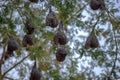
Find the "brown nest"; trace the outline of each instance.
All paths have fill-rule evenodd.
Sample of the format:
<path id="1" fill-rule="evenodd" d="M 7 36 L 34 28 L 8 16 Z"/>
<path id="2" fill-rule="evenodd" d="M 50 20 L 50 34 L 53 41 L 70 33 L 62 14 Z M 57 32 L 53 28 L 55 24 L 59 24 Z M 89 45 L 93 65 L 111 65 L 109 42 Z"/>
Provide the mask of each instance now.
<path id="1" fill-rule="evenodd" d="M 51 9 L 50 7 L 50 10 L 46 17 L 46 26 L 49 26 L 53 28 L 57 27 L 57 26 L 59 22 L 57 18 L 56 19 L 56 15 Z"/>
<path id="2" fill-rule="evenodd" d="M 27 31 L 27 34 L 32 34 L 34 31 L 34 27 L 31 25 L 29 20 L 27 20 L 25 24 L 25 27 Z"/>
<path id="3" fill-rule="evenodd" d="M 60 62 L 63 62 L 65 60 L 67 53 L 65 49 L 63 48 L 58 48 L 57 52 L 56 53 L 56 60 Z"/>
<path id="4" fill-rule="evenodd" d="M 99 47 L 99 42 L 96 36 L 95 35 L 92 35 L 88 36 L 88 37 L 85 44 L 85 48 L 87 49 L 91 48 L 95 48 Z"/>
<path id="5" fill-rule="evenodd" d="M 105 9 L 105 5 L 104 0 L 90 0 L 90 5 L 91 9 L 96 10 L 101 9 L 101 10 Z"/>
<path id="6" fill-rule="evenodd" d="M 24 47 L 31 46 L 35 43 L 34 42 L 32 36 L 33 35 L 27 35 L 29 34 L 25 35 L 22 41 L 22 43 Z"/>
<path id="7" fill-rule="evenodd" d="M 41 80 L 41 75 L 42 77 L 41 72 L 39 72 L 37 67 L 36 64 L 36 60 L 35 62 L 30 75 L 30 80 Z"/>
<path id="8" fill-rule="evenodd" d="M 67 42 L 67 38 L 65 34 L 61 32 L 57 32 L 55 35 L 53 40 L 55 44 L 65 45 Z"/>
<path id="9" fill-rule="evenodd" d="M 16 39 L 12 36 L 10 36 L 10 40 L 8 41 L 7 50 L 5 55 L 5 59 L 9 58 L 9 56 L 13 56 L 13 51 L 17 50 L 19 48 L 19 44 Z"/>

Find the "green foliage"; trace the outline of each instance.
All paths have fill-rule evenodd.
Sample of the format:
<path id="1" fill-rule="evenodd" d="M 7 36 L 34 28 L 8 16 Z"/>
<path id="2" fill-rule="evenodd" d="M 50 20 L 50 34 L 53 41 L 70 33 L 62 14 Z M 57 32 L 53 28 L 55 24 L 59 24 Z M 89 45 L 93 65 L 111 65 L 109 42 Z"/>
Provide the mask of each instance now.
<path id="1" fill-rule="evenodd" d="M 5 5 L 1 3 L 0 10 L 0 47 L 2 43 L 2 48 L 5 47 L 4 52 L 2 53 L 6 52 L 7 43 L 9 39 L 9 35 L 13 35 L 13 36 L 17 37 L 20 46 L 19 50 L 13 52 L 17 55 L 18 59 L 21 55 L 23 59 L 26 56 L 22 56 L 24 53 L 24 51 L 29 53 L 30 55 L 28 59 L 34 61 L 35 57 L 38 62 L 39 70 L 43 72 L 42 79 L 45 80 L 51 79 L 58 80 L 90 80 L 95 79 L 106 80 L 105 75 L 109 75 L 111 74 L 107 74 L 111 72 L 112 78 L 116 79 L 120 76 L 116 74 L 119 70 L 114 63 L 118 62 L 119 63 L 118 57 L 120 44 L 119 38 L 120 22 L 119 17 L 116 17 L 116 13 L 120 12 L 119 8 L 112 8 L 114 7 L 116 3 L 108 1 L 106 5 L 108 9 L 109 11 L 105 11 L 97 10 L 99 11 L 94 11 L 88 7 L 89 1 L 90 0 L 81 1 L 83 0 L 39 0 L 39 3 L 33 3 L 29 1 L 28 2 L 23 0 L 11 0 L 7 1 L 2 1 L 6 3 Z M 53 39 L 54 36 L 58 28 L 54 29 L 52 29 L 48 26 L 46 26 L 45 21 L 46 14 L 50 5 L 51 5 L 56 14 L 57 17 L 60 22 L 61 19 L 64 23 L 65 29 L 64 29 L 69 41 L 68 42 L 64 47 L 67 51 L 68 53 L 67 57 L 65 61 L 61 63 L 56 61 L 55 56 L 56 51 L 58 47 L 58 46 L 54 44 Z M 25 23 L 28 18 L 32 19 L 30 24 L 35 28 L 35 30 L 33 34 L 32 33 L 34 40 L 34 45 L 32 46 L 27 47 L 23 47 L 22 42 L 23 37 L 26 33 L 27 31 L 25 28 Z M 89 35 L 90 33 L 94 28 L 95 33 L 98 38 L 100 45 L 97 49 L 85 49 L 84 45 L 87 38 L 87 36 L 79 32 L 82 31 L 82 30 Z M 103 68 L 104 71 L 103 74 L 95 75 L 94 68 L 97 67 Z M 30 70 L 30 66 L 23 63 L 22 66 L 26 66 L 26 68 Z M 18 76 L 22 77 L 29 73 L 24 72 L 23 76 Z M 4 76 L 1 73 L 5 73 L 0 71 L 0 76 Z M 15 70 L 19 72 L 22 71 L 22 67 L 21 70 Z M 81 65 L 82 61 L 84 63 L 83 66 Z M 87 57 L 91 58 L 87 61 Z M 113 67 L 113 71 L 109 70 Z M 7 70 L 6 67 L 3 70 Z M 0 64 L 0 66 L 2 65 L 4 64 Z M 0 67 L 1 69 L 2 70 L 2 67 Z M 4 77 L 7 76 L 6 74 Z M 99 16 L 99 21 L 98 19 Z"/>

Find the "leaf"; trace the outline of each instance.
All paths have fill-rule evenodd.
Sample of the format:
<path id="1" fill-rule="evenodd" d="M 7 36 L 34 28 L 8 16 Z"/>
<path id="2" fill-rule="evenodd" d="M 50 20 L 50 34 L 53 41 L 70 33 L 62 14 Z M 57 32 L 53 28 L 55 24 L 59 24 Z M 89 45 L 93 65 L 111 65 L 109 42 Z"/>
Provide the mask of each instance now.
<path id="1" fill-rule="evenodd" d="M 106 38 L 107 38 L 107 37 L 110 32 L 111 31 L 106 30 L 108 31 L 104 31 L 102 34 L 103 37 Z"/>

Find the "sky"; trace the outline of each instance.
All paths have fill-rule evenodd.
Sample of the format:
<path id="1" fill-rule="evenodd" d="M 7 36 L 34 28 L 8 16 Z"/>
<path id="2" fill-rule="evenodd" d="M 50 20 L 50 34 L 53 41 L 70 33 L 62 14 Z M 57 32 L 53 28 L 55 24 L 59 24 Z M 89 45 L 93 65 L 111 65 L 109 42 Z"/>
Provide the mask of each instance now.
<path id="1" fill-rule="evenodd" d="M 90 67 L 89 64 L 90 61 L 92 61 L 91 57 L 83 57 L 80 59 L 79 59 L 78 63 L 79 62 L 78 64 L 79 68 L 78 66 L 78 71 L 82 70 L 81 69 L 81 65 L 88 67 Z M 75 35 L 73 39 L 74 40 L 78 39 L 80 42 L 83 42 L 83 39 L 80 39 L 79 36 L 86 36 L 86 37 L 90 34 L 86 32 L 85 32 L 81 30 L 82 31 L 78 31 L 77 35 L 75 32 Z M 18 75 L 18 72 L 14 69 L 7 74 L 9 77 L 18 78 L 20 77 L 16 75 Z M 97 74 L 95 75 L 100 75 L 98 74 L 102 73 L 103 68 L 97 67 L 92 70 Z M 83 15 L 87 16 L 83 19 L 83 21 L 88 19 L 89 15 L 85 10 L 83 13 Z M 27 64 L 32 66 L 33 65 L 33 61 L 30 61 L 28 58 L 27 60 L 26 58 L 25 63 L 27 63 Z M 115 7 L 118 7 L 120 11 L 120 0 L 116 0 L 117 1 L 119 2 L 117 2 Z M 15 63 L 13 62 L 19 61 L 14 58 L 11 58 L 10 62 Z M 105 44 L 104 43 L 104 39 L 103 37 L 100 41 L 101 45 Z M 79 55 L 77 52 L 75 55 L 74 53 L 74 56 L 75 58 L 80 56 Z M 71 48 L 73 48 L 75 46 L 74 43 L 71 43 Z M 0 46 L 0 56 L 3 50 Z M 120 12 L 119 11 L 116 15 L 115 13 L 116 16 L 120 16 Z M 107 29 L 107 25 L 106 23 L 106 27 L 102 26 L 101 27 L 101 28 L 105 27 L 103 28 Z M 18 24 L 18 29 L 16 30 L 20 30 L 21 29 Z M 69 29 L 74 26 L 68 26 L 68 30 Z M 19 14 L 15 13 L 14 16 L 17 16 Z M 28 73 L 31 71 L 27 70 L 25 71 Z M 10 63 L 9 62 L 9 61 L 5 63 L 6 64 Z M 27 54 L 25 51 L 24 54 Z M 27 73 L 26 76 L 29 76 Z M 10 64 L 9 68 L 11 66 Z M 110 0 L 113 1 L 114 1 L 114 0 Z M 6 66 L 1 66 L 4 67 Z M 24 78 L 25 79 L 28 77 Z M 39 6 L 41 6 L 40 4 Z"/>

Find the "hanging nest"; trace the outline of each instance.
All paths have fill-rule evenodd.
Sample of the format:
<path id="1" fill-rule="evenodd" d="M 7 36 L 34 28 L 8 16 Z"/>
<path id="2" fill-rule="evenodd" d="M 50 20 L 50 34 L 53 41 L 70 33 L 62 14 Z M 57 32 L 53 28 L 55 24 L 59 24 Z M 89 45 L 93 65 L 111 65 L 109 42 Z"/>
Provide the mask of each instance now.
<path id="1" fill-rule="evenodd" d="M 53 39 L 54 43 L 57 44 L 64 45 L 68 42 L 67 39 L 67 38 L 64 32 L 63 27 L 63 22 L 61 21 L 59 25 L 59 26 L 58 30 Z"/>
<path id="2" fill-rule="evenodd" d="M 65 45 L 67 42 L 67 38 L 65 34 L 61 32 L 57 32 L 54 37 L 54 43 L 56 44 Z"/>
<path id="3" fill-rule="evenodd" d="M 101 9 L 101 10 L 105 9 L 105 5 L 104 0 L 90 0 L 90 5 L 91 9 L 96 10 Z"/>
<path id="4" fill-rule="evenodd" d="M 56 19 L 56 15 L 51 9 L 51 8 L 50 6 L 49 12 L 46 17 L 46 26 L 49 26 L 53 28 L 57 27 L 57 26 L 59 22 L 57 18 Z"/>
<path id="5" fill-rule="evenodd" d="M 39 1 L 37 0 L 29 0 L 30 2 L 37 3 Z"/>
<path id="6" fill-rule="evenodd" d="M 34 30 L 34 27 L 30 24 L 30 20 L 27 20 L 25 24 L 25 27 L 27 31 L 27 34 L 33 34 Z"/>
<path id="7" fill-rule="evenodd" d="M 13 56 L 13 51 L 17 50 L 19 48 L 19 44 L 16 39 L 12 36 L 8 37 L 10 38 L 9 42 L 8 40 L 7 51 L 5 55 L 5 59 L 6 59 L 10 56 Z"/>
<path id="8" fill-rule="evenodd" d="M 36 64 L 36 60 L 35 62 L 30 75 L 30 80 L 41 80 L 41 76 L 42 76 L 41 72 L 39 72 L 37 67 Z"/>
<path id="9" fill-rule="evenodd" d="M 32 39 L 32 35 L 25 35 L 22 41 L 22 43 L 24 47 L 31 46 L 34 44 L 33 37 Z"/>
<path id="10" fill-rule="evenodd" d="M 19 47 L 19 45 L 17 41 L 14 37 L 10 36 L 10 41 L 9 39 L 8 44 L 7 51 L 13 51 L 18 49 Z"/>
<path id="11" fill-rule="evenodd" d="M 99 46 L 99 42 L 96 36 L 94 35 L 90 35 L 87 39 L 85 45 L 85 49 L 94 48 L 100 47 Z"/>
<path id="12" fill-rule="evenodd" d="M 56 60 L 60 62 L 63 62 L 65 60 L 67 53 L 65 49 L 63 48 L 58 48 L 56 54 Z"/>

